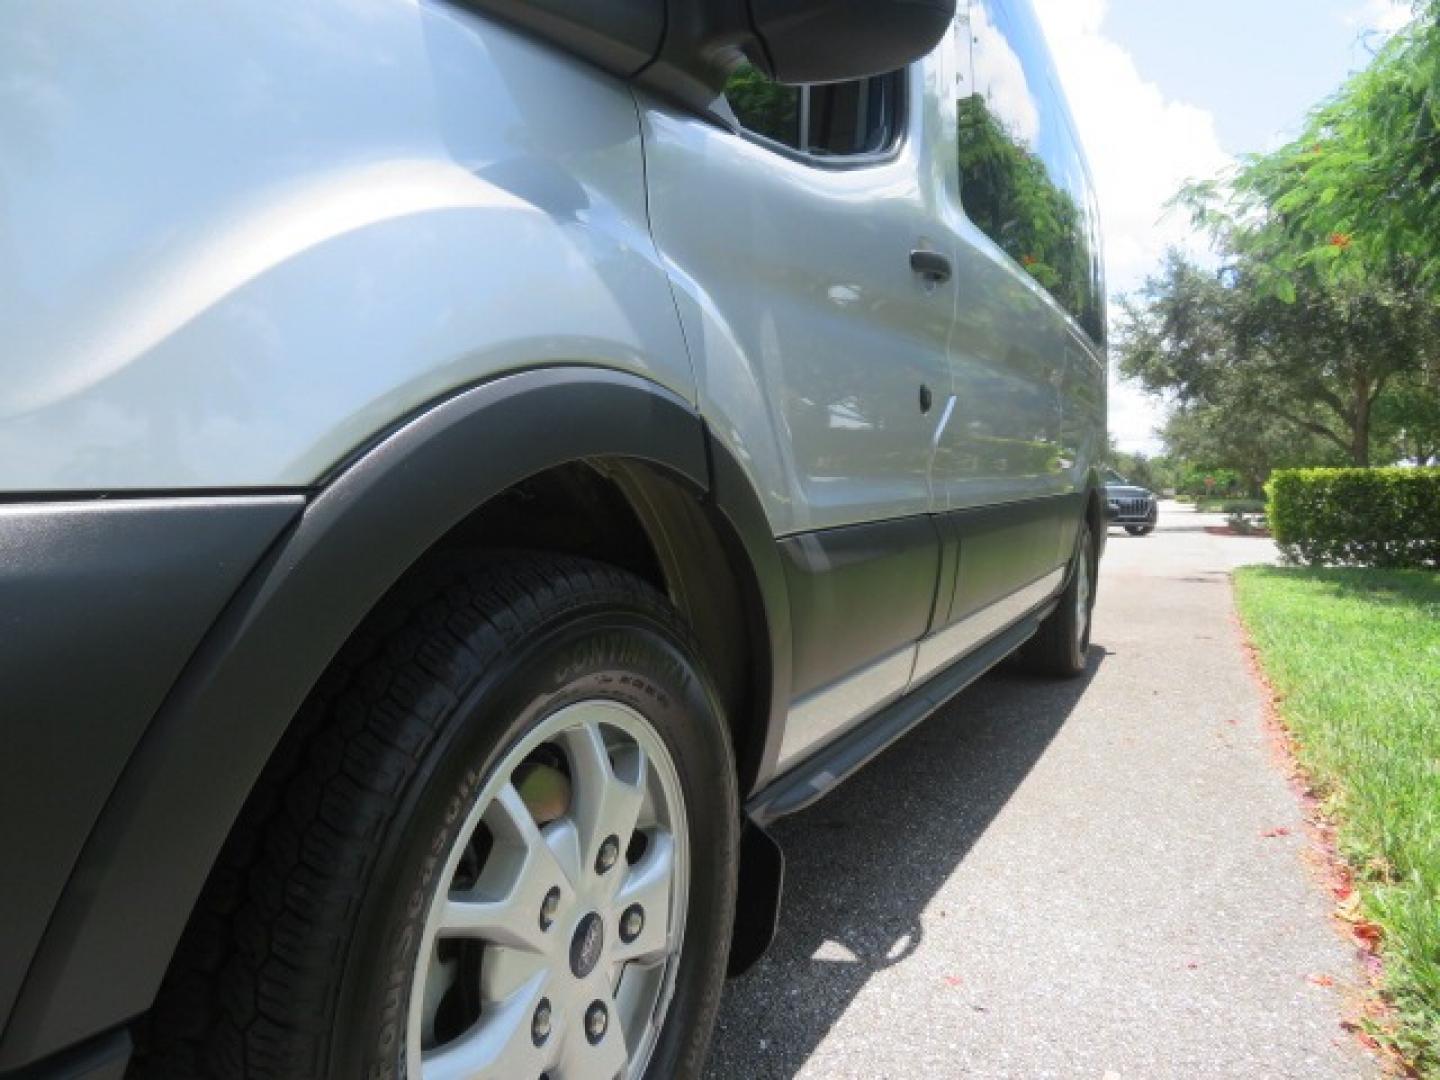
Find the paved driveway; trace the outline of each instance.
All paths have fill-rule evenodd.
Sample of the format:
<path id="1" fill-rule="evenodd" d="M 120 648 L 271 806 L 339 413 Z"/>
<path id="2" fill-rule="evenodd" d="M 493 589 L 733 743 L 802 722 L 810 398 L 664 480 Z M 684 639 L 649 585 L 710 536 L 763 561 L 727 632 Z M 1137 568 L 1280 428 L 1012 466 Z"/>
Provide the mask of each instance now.
<path id="1" fill-rule="evenodd" d="M 1072 683 L 1045 682 L 1003 671 L 986 678 L 821 804 L 777 827 L 789 861 L 785 914 L 776 947 L 755 971 L 731 984 L 716 1039 L 713 1080 L 954 1077 L 1095 1078 L 1293 1077 L 1308 1080 L 1372 1076 L 1375 1068 L 1340 1027 L 1345 984 L 1357 976 L 1350 951 L 1330 925 L 1326 899 L 1301 855 L 1305 844 L 1298 804 L 1270 758 L 1233 618 L 1228 572 L 1236 564 L 1274 557 L 1269 541 L 1212 537 L 1202 527 L 1220 520 L 1167 506 L 1155 536 L 1136 540 L 1114 529 L 1104 565 L 1089 675 Z"/>

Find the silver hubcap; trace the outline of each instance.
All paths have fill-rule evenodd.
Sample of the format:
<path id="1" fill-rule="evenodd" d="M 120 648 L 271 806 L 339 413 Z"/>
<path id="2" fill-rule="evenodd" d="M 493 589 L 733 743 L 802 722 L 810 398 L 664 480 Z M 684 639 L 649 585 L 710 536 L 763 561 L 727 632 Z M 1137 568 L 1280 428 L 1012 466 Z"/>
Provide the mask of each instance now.
<path id="1" fill-rule="evenodd" d="M 1081 544 L 1079 565 L 1076 571 L 1076 600 L 1075 620 L 1077 645 L 1082 653 L 1086 647 L 1089 630 L 1091 587 L 1090 575 L 1091 571 L 1090 543 L 1088 539 Z"/>
<path id="2" fill-rule="evenodd" d="M 642 1073 L 651 1056 L 673 991 L 688 895 L 688 837 L 678 779 L 667 748 L 641 714 L 615 701 L 579 702 L 552 715 L 510 750 L 481 791 L 447 857 L 425 926 L 411 992 L 406 1049 L 407 1075 L 414 1080 L 631 1080 Z M 532 782 L 538 769 L 552 782 L 549 792 Z"/>

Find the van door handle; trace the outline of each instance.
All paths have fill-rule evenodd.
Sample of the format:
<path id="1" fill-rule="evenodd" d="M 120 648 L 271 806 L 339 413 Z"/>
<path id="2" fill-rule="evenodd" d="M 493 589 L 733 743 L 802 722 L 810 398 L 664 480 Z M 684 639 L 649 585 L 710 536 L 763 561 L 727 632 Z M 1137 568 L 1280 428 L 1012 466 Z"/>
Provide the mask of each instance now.
<path id="1" fill-rule="evenodd" d="M 910 265 L 913 271 L 924 279 L 927 283 L 940 284 L 948 281 L 952 277 L 953 269 L 950 259 L 942 253 L 924 249 L 917 249 L 910 252 Z"/>

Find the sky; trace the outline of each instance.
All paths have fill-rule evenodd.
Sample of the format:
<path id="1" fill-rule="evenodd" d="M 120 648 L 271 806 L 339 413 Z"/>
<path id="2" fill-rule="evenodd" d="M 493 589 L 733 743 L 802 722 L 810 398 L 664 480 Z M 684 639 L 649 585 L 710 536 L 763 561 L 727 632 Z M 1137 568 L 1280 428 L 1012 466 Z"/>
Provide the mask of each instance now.
<path id="1" fill-rule="evenodd" d="M 1273 148 L 1298 129 L 1309 109 L 1337 88 L 1349 72 L 1363 67 L 1380 39 L 1406 23 L 1411 7 L 1401 0 L 1031 0 L 1048 39 L 1094 173 L 1106 237 L 1106 263 L 1114 318 L 1114 299 L 1139 287 L 1169 245 L 1204 248 L 1181 215 L 1167 214 L 1163 205 L 1187 179 L 1212 176 L 1240 155 Z M 1109 426 L 1121 450 L 1158 453 L 1162 448 L 1154 430 L 1163 422 L 1164 408 L 1133 387 L 1122 385 L 1112 376 Z"/>

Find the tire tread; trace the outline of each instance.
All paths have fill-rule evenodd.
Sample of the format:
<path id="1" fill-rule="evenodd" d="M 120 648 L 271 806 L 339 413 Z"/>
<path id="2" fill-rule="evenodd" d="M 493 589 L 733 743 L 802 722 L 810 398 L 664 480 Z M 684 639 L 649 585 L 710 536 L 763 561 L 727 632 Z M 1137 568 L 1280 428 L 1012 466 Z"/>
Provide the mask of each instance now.
<path id="1" fill-rule="evenodd" d="M 1074 616 L 1076 579 L 1073 571 L 1054 611 L 1042 621 L 1035 635 L 1020 649 L 1020 660 L 1023 667 L 1033 673 L 1058 678 L 1073 678 L 1084 672 L 1086 659 L 1083 655 L 1077 655 L 1075 644 L 1076 629 Z M 1091 554 L 1091 600 L 1092 608 L 1098 587 L 1098 576 L 1095 572 L 1095 558 Z M 1085 548 L 1083 541 L 1077 544 L 1075 560 L 1081 558 Z M 1085 535 L 1089 535 L 1089 526 L 1084 524 Z"/>
<path id="2" fill-rule="evenodd" d="M 366 895 L 381 836 L 453 707 L 510 646 L 541 624 L 599 603 L 638 607 L 695 651 L 690 630 L 661 594 L 629 572 L 574 557 L 517 554 L 451 559 L 401 582 L 342 649 L 301 709 L 234 828 L 206 885 L 151 1013 L 140 1027 L 131 1076 L 144 1080 L 254 1080 L 325 1075 L 329 1026 L 352 926 Z"/>

